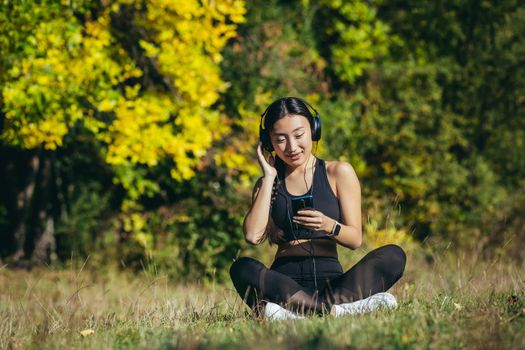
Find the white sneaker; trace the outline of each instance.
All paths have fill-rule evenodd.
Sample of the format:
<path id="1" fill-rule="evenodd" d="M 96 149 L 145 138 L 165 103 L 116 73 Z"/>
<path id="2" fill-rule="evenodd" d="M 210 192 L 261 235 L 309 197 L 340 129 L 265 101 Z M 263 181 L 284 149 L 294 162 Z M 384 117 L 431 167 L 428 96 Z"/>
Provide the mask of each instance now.
<path id="1" fill-rule="evenodd" d="M 284 308 L 278 304 L 270 302 L 267 302 L 265 308 L 265 315 L 264 313 L 265 318 L 272 321 L 290 319 L 304 319 L 305 316 L 300 315 Z"/>
<path id="2" fill-rule="evenodd" d="M 335 304 L 332 306 L 331 313 L 332 316 L 339 317 L 348 314 L 358 314 L 367 313 L 379 309 L 397 308 L 397 303 L 396 298 L 391 294 L 386 292 L 382 292 L 370 296 L 364 299 L 359 300 L 354 302 L 341 304 L 337 305 Z"/>

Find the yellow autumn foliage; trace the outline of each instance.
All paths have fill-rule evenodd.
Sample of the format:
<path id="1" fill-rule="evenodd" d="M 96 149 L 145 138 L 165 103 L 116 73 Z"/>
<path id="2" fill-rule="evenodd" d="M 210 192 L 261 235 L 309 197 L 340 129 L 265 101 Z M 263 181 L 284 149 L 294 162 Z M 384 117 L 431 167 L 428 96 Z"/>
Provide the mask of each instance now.
<path id="1" fill-rule="evenodd" d="M 195 169 L 213 142 L 228 132 L 227 115 L 211 107 L 228 85 L 220 77 L 221 50 L 230 38 L 234 36 L 237 24 L 244 21 L 244 0 L 198 1 L 150 0 L 144 1 L 118 0 L 104 4 L 95 18 L 88 16 L 86 21 L 79 21 L 68 6 L 69 2 L 62 2 L 62 16 L 50 16 L 49 20 L 39 22 L 25 44 L 24 55 L 12 65 L 1 91 L 5 121 L 1 137 L 7 143 L 28 149 L 40 147 L 53 150 L 61 146 L 69 131 L 74 127 L 81 126 L 92 133 L 102 146 L 100 151 L 106 162 L 115 168 L 115 178 L 129 191 L 134 189 L 134 198 L 153 186 L 143 183 L 139 174 L 130 174 L 137 166 L 155 167 L 164 159 L 171 159 L 170 175 L 177 180 L 190 179 L 195 173 Z M 130 55 L 112 29 L 112 16 L 119 16 L 124 9 L 133 14 L 132 22 L 144 34 L 137 44 L 144 50 L 144 55 L 161 76 L 162 82 L 144 86 L 142 63 Z M 239 166 L 242 162 L 234 159 L 229 166 Z M 46 11 L 38 5 L 34 4 L 35 10 Z"/>
<path id="2" fill-rule="evenodd" d="M 379 208 L 369 208 L 368 213 L 368 220 L 364 224 L 363 240 L 369 248 L 374 249 L 389 244 L 396 244 L 410 250 L 415 242 L 411 234 L 404 228 L 397 228 L 388 218 L 384 218 L 382 213 Z"/>

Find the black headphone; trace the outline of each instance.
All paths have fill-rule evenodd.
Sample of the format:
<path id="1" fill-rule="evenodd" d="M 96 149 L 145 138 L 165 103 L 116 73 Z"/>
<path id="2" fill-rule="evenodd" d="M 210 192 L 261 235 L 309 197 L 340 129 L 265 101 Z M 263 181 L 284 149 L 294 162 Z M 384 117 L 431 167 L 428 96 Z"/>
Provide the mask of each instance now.
<path id="1" fill-rule="evenodd" d="M 300 98 L 294 97 L 282 97 L 271 104 L 267 107 L 265 111 L 261 114 L 261 118 L 259 130 L 259 137 L 261 141 L 263 148 L 269 152 L 271 152 L 274 150 L 271 141 L 270 136 L 267 130 L 262 126 L 264 125 L 263 120 L 266 115 L 269 108 L 271 106 L 279 101 L 290 98 L 293 98 L 302 101 L 305 105 L 310 107 L 315 113 L 313 117 L 311 125 L 312 141 L 319 141 L 321 137 L 321 121 L 320 116 L 316 109 L 312 106 L 306 101 Z"/>

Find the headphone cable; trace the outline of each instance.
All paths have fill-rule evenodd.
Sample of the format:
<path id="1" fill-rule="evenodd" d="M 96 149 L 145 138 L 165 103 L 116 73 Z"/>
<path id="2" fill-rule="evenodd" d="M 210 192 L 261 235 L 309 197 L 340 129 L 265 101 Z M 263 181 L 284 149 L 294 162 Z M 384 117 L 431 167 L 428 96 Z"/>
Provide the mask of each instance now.
<path id="1" fill-rule="evenodd" d="M 288 200 L 286 197 L 287 215 L 292 231 L 292 233 L 296 241 L 298 241 L 299 246 L 304 250 L 309 253 L 312 259 L 313 265 L 314 277 L 314 281 L 315 289 L 318 290 L 316 271 L 316 266 L 314 253 L 315 251 L 312 243 L 312 239 L 308 240 L 311 250 L 306 249 L 302 244 L 297 237 L 295 233 L 294 227 L 291 220 L 288 205 Z M 313 199 L 314 179 L 314 171 L 316 171 L 317 165 L 312 166 L 312 183 L 310 191 L 306 193 L 311 192 L 312 197 Z M 307 189 L 308 188 L 306 178 L 306 170 L 305 168 L 304 178 Z M 314 156 L 317 150 L 317 142 L 316 147 Z M 284 177 L 282 181 L 285 181 Z M 315 202 L 314 205 L 315 207 Z"/>

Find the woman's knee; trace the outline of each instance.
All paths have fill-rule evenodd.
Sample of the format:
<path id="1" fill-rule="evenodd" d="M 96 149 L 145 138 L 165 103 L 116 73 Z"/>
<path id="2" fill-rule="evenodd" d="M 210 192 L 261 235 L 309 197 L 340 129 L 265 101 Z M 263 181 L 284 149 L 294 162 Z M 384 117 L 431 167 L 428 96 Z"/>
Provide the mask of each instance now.
<path id="1" fill-rule="evenodd" d="M 240 278 L 245 275 L 249 275 L 254 273 L 254 267 L 257 267 L 263 264 L 256 259 L 249 257 L 239 257 L 234 261 L 230 267 L 229 273 L 232 280 Z"/>
<path id="2" fill-rule="evenodd" d="M 381 252 L 383 256 L 383 259 L 381 259 L 384 263 L 386 269 L 399 278 L 403 275 L 405 269 L 406 263 L 406 254 L 404 250 L 398 245 L 394 244 L 388 244 L 381 247 Z"/>

